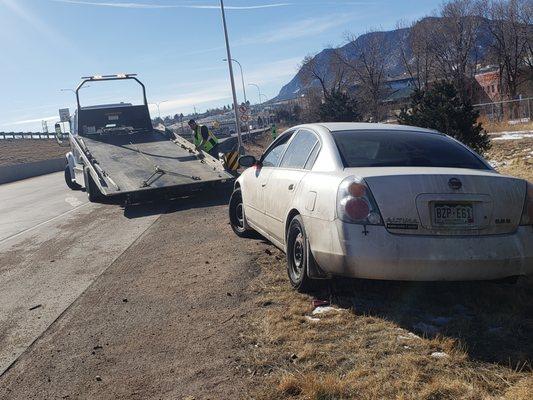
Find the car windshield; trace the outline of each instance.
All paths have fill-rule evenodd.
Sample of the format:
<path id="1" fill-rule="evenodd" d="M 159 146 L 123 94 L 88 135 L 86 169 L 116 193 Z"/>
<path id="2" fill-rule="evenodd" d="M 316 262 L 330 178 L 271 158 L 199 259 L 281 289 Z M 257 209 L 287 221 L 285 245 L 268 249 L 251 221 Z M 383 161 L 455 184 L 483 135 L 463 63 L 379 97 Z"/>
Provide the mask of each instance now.
<path id="1" fill-rule="evenodd" d="M 332 133 L 344 163 L 345 167 L 370 167 L 393 166 L 436 167 L 465 168 L 474 169 L 489 169 L 477 156 L 458 143 L 443 135 L 404 131 L 341 131 Z"/>

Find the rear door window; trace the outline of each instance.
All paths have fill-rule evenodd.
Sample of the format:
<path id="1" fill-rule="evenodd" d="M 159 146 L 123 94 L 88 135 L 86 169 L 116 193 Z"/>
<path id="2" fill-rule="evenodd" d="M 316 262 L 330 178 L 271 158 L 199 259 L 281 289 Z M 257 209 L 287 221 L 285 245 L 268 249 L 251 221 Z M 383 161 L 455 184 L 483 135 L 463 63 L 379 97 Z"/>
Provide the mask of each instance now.
<path id="1" fill-rule="evenodd" d="M 304 169 L 308 160 L 312 154 L 313 150 L 319 145 L 318 137 L 313 133 L 307 130 L 300 130 L 289 145 L 281 163 L 280 167 L 285 168 Z"/>
<path id="2" fill-rule="evenodd" d="M 278 166 L 280 160 L 287 146 L 287 143 L 294 133 L 294 131 L 286 133 L 279 137 L 277 141 L 271 146 L 263 156 L 261 162 L 264 167 L 274 167 Z"/>
<path id="3" fill-rule="evenodd" d="M 444 135 L 427 133 L 389 130 L 391 131 L 340 131 L 333 134 L 336 143 L 340 154 L 346 167 L 412 166 L 417 167 L 440 167 L 482 169 L 490 169 L 474 153 L 455 141 Z"/>

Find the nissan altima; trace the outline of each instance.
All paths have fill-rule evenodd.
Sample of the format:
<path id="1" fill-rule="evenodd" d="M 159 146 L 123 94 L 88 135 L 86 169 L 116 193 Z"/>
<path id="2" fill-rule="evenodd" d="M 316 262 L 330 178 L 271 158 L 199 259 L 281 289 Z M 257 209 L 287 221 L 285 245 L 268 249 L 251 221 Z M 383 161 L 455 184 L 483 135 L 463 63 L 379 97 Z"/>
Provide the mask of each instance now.
<path id="1" fill-rule="evenodd" d="M 251 156 L 240 157 L 240 166 L 247 167 L 236 181 L 229 208 L 230 223 L 236 234 L 244 238 L 257 231 L 286 253 L 289 279 L 296 289 L 305 290 L 317 279 L 339 276 L 386 280 L 439 281 L 456 280 L 494 280 L 530 274 L 533 270 L 533 185 L 525 180 L 499 174 L 479 155 L 453 138 L 436 131 L 408 126 L 358 123 L 318 123 L 298 126 L 287 130 L 275 140 L 258 160 Z"/>

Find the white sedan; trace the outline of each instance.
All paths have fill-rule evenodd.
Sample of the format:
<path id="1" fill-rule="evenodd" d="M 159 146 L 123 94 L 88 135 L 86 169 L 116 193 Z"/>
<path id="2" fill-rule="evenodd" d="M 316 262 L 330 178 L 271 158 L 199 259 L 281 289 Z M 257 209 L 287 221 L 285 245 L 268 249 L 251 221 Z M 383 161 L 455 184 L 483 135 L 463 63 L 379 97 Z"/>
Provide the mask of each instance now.
<path id="1" fill-rule="evenodd" d="M 286 131 L 272 143 L 258 161 L 252 156 L 241 156 L 240 163 L 246 169 L 236 182 L 229 209 L 231 226 L 236 234 L 244 237 L 256 230 L 287 254 L 288 274 L 292 285 L 299 290 L 307 289 L 314 279 L 327 278 L 333 275 L 372 279 L 428 281 L 463 280 L 492 280 L 519 276 L 533 273 L 533 185 L 522 179 L 500 175 L 480 156 L 453 138 L 435 131 L 408 126 L 354 123 L 321 123 L 297 126 Z"/>

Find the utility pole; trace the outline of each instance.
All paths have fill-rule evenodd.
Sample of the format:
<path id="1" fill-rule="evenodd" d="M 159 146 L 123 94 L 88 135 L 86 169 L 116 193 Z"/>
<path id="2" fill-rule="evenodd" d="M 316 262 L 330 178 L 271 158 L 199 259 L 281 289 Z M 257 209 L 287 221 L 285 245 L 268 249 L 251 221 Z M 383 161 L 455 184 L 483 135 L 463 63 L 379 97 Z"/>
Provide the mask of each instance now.
<path id="1" fill-rule="evenodd" d="M 241 154 L 243 147 L 240 125 L 239 116 L 238 112 L 239 106 L 237 102 L 237 99 L 233 71 L 232 60 L 227 29 L 225 13 L 223 0 L 220 0 L 221 11 L 224 31 L 225 39 L 227 54 L 227 60 L 229 69 L 233 100 L 234 106 L 234 110 L 236 127 L 236 131 L 238 138 L 238 150 Z"/>

